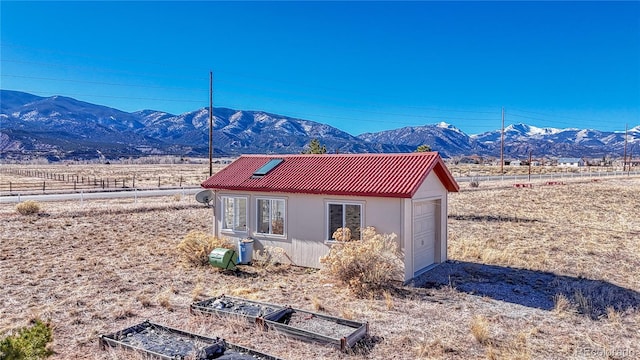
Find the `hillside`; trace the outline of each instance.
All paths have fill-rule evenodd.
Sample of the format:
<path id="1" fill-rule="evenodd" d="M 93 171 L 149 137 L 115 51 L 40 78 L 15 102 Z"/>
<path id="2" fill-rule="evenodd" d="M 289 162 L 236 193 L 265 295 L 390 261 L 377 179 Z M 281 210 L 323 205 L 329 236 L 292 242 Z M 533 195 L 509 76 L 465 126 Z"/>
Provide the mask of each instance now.
<path id="1" fill-rule="evenodd" d="M 42 97 L 16 91 L 0 90 L 0 158 L 22 159 L 37 156 L 45 156 L 52 160 L 80 158 L 87 159 L 103 156 L 113 158 L 168 154 L 180 156 L 206 156 L 208 149 L 209 114 L 207 107 L 177 115 L 155 110 L 144 110 L 131 113 L 62 96 Z M 471 155 L 498 156 L 500 152 L 500 130 L 470 136 L 454 126 L 443 122 L 363 134 L 355 136 L 328 125 L 309 120 L 293 118 L 261 111 L 250 111 L 225 108 L 214 108 L 214 142 L 215 156 L 249 153 L 300 153 L 311 139 L 317 138 L 332 152 L 350 153 L 393 152 L 412 152 L 420 145 L 427 144 L 446 157 Z M 564 157 L 583 157 L 622 156 L 624 144 L 624 131 L 607 132 L 590 129 L 570 129 L 538 128 L 524 124 L 514 124 L 505 128 L 505 154 L 509 157 L 525 157 L 531 151 L 539 156 Z M 631 152 L 640 141 L 640 125 L 630 130 L 628 139 Z"/>

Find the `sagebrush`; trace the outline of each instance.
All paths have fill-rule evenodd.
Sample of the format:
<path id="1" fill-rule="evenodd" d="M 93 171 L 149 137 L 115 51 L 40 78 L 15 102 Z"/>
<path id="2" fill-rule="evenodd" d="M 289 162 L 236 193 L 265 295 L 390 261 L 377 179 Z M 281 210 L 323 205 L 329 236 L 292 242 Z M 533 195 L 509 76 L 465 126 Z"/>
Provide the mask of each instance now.
<path id="1" fill-rule="evenodd" d="M 397 281 L 402 280 L 404 266 L 401 253 L 397 243 L 395 234 L 378 234 L 373 226 L 361 229 L 361 240 L 357 241 L 340 242 L 332 245 L 329 254 L 319 259 L 325 266 L 322 270 L 330 277 L 347 286 L 358 296 L 366 295 L 388 287 Z"/>
<path id="2" fill-rule="evenodd" d="M 352 238 L 352 234 L 350 228 L 346 227 L 342 227 L 344 228 L 338 228 L 332 235 L 332 239 L 336 240 L 337 241 L 349 241 L 353 240 Z"/>
<path id="3" fill-rule="evenodd" d="M 227 239 L 223 238 L 219 238 L 201 231 L 191 231 L 186 235 L 178 245 L 177 249 L 183 262 L 195 266 L 200 266 L 207 265 L 209 261 L 208 255 L 216 248 L 223 248 L 236 250 L 236 246 Z"/>
<path id="4" fill-rule="evenodd" d="M 0 341 L 0 359 L 7 360 L 32 360 L 43 359 L 53 354 L 53 350 L 49 349 L 48 345 L 53 339 L 53 332 L 51 324 L 43 322 L 39 319 L 35 319 L 32 326 L 20 329 L 17 333 L 6 337 Z"/>
<path id="5" fill-rule="evenodd" d="M 41 209 L 40 205 L 37 201 L 27 200 L 29 201 L 22 202 L 16 205 L 16 211 L 22 215 L 31 215 L 39 213 Z"/>

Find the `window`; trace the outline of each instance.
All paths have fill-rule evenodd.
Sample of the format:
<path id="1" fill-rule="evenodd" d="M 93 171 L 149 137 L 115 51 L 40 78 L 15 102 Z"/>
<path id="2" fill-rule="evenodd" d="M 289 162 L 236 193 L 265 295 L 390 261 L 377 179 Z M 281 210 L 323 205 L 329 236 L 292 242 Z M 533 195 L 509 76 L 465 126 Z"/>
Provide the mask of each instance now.
<path id="1" fill-rule="evenodd" d="M 362 226 L 362 207 L 360 204 L 328 203 L 328 240 L 333 240 L 332 236 L 338 228 L 348 228 L 351 232 L 351 239 L 360 239 L 360 230 Z"/>
<path id="2" fill-rule="evenodd" d="M 264 176 L 274 169 L 284 161 L 283 159 L 278 158 L 276 159 L 272 159 L 270 160 L 264 165 L 255 171 L 253 174 L 254 177 L 260 177 Z"/>
<path id="3" fill-rule="evenodd" d="M 222 196 L 222 203 L 223 206 L 222 211 L 222 226 L 223 230 L 239 231 L 243 232 L 247 231 L 247 198 L 243 197 L 230 197 Z"/>
<path id="4" fill-rule="evenodd" d="M 257 232 L 263 234 L 284 235 L 285 215 L 285 199 L 257 199 Z"/>

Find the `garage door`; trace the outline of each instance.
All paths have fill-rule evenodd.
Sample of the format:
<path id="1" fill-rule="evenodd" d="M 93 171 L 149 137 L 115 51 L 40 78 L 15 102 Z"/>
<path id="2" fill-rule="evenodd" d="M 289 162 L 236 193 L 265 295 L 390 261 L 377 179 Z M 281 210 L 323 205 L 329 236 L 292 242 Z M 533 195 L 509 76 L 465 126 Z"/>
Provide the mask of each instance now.
<path id="1" fill-rule="evenodd" d="M 414 201 L 413 206 L 413 260 L 414 274 L 436 262 L 436 222 L 436 202 L 432 200 L 424 200 L 422 201 Z"/>

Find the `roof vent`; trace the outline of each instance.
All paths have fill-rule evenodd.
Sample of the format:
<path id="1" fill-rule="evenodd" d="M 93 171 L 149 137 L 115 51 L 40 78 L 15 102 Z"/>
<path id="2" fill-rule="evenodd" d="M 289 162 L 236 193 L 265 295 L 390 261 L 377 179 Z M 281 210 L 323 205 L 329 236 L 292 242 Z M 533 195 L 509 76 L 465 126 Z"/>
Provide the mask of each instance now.
<path id="1" fill-rule="evenodd" d="M 278 158 L 274 159 L 272 159 L 268 161 L 268 162 L 258 169 L 253 173 L 253 177 L 262 177 L 266 175 L 284 161 L 284 159 Z"/>

